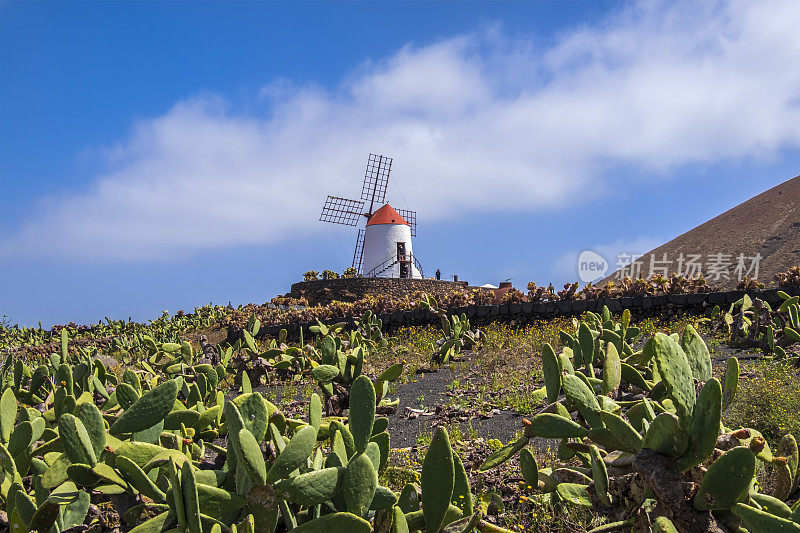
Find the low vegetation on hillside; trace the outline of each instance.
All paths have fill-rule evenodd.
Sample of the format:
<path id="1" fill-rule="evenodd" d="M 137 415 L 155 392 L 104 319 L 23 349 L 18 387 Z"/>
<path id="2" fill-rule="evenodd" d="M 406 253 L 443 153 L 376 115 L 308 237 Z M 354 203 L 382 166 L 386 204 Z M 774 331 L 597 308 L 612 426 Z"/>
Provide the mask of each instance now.
<path id="1" fill-rule="evenodd" d="M 624 278 L 615 282 L 611 281 L 601 287 L 588 283 L 581 289 L 577 283 L 565 284 L 562 290 L 540 286 L 533 282 L 528 284 L 526 293 L 516 290 L 495 294 L 491 291 L 469 288 L 433 296 L 439 307 L 446 308 L 494 304 L 534 302 L 550 302 L 640 296 L 656 296 L 668 294 L 706 293 L 716 289 L 702 277 L 692 278 L 675 275 L 668 277 L 655 275 L 648 279 L 639 279 Z M 418 292 L 401 298 L 388 295 L 371 295 L 349 302 L 333 301 L 324 305 L 309 306 L 305 298 L 294 299 L 288 295 L 275 297 L 269 304 L 249 304 L 226 314 L 223 320 L 224 324 L 240 330 L 253 314 L 265 325 L 307 323 L 317 320 L 328 321 L 358 317 L 368 310 L 379 314 L 416 308 L 422 297 L 422 293 Z M 788 289 L 800 287 L 800 267 L 796 267 L 777 275 L 771 282 L 774 287 Z M 745 278 L 737 287 L 741 290 L 753 290 L 765 288 L 764 284 Z"/>

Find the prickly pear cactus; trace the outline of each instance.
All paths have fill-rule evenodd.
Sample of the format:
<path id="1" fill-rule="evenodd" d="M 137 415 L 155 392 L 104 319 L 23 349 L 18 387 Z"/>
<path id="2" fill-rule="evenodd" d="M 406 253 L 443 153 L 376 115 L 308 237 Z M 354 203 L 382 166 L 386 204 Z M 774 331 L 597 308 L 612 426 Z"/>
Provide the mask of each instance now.
<path id="1" fill-rule="evenodd" d="M 795 439 L 788 434 L 774 453 L 757 431 L 748 428 L 733 430 L 723 426 L 721 412 L 734 400 L 740 369 L 735 358 L 729 359 L 722 383 L 710 375 L 710 361 L 706 344 L 694 328 L 688 325 L 682 336 L 673 337 L 659 333 L 644 343 L 643 349 L 635 352 L 628 343 L 639 333 L 630 326 L 630 317 L 616 325 L 606 311 L 601 315 L 587 314 L 587 319 L 577 325 L 574 333 L 561 331 L 564 350 L 558 356 L 548 344 L 543 350 L 542 360 L 548 404 L 523 425 L 523 437 L 494 452 L 482 465 L 480 470 L 492 469 L 518 454 L 525 484 L 546 494 L 551 502 L 582 507 L 598 507 L 612 520 L 604 531 L 631 529 L 635 531 L 800 531 L 800 513 L 783 502 L 798 490 L 798 454 Z M 578 459 L 583 465 L 540 470 L 526 447 L 531 438 L 560 438 L 559 457 Z M 755 474 L 758 460 L 765 463 L 774 476 L 773 494 L 762 494 Z M 745 312 L 754 304 L 744 301 Z"/>
<path id="2" fill-rule="evenodd" d="M 91 503 L 114 496 L 134 503 L 122 518 L 125 530 L 143 533 L 159 531 L 268 532 L 281 530 L 351 532 L 422 530 L 439 532 L 448 527 L 470 530 L 480 527 L 504 531 L 483 521 L 480 512 L 475 512 L 467 474 L 461 461 L 454 454 L 445 431 L 440 429 L 424 462 L 421 496 L 400 506 L 400 495 L 379 483 L 379 474 L 388 465 L 390 448 L 387 418 L 376 417 L 377 408 L 386 404 L 387 383 L 401 377 L 403 364 L 390 365 L 374 382 L 360 372 L 367 350 L 380 347 L 375 317 L 363 317 L 364 332 L 350 336 L 338 327 L 317 327 L 317 348 L 307 344 L 299 355 L 286 345 L 271 344 L 266 353 L 271 365 L 288 354 L 305 359 L 305 364 L 292 367 L 320 380 L 325 398 L 325 385 L 335 383 L 348 393 L 338 416 L 326 415 L 322 397 L 312 393 L 307 420 L 289 419 L 242 375 L 239 394 L 226 394 L 217 387 L 224 382 L 236 386 L 227 368 L 235 350 L 245 350 L 260 358 L 257 319 L 251 321 L 243 345 L 221 353 L 220 364 L 195 363 L 195 350 L 187 343 L 141 338 L 142 359 L 119 378 L 101 363 L 80 355 L 72 359 L 67 338 L 62 336 L 62 351 L 32 371 L 21 363 L 6 377 L 0 397 L 0 492 L 12 529 L 61 532 L 84 524 Z"/>
<path id="3" fill-rule="evenodd" d="M 471 329 L 470 322 L 464 312 L 460 316 L 448 314 L 447 310 L 439 306 L 435 298 L 423 293 L 420 303 L 421 308 L 438 316 L 442 327 L 443 337 L 436 342 L 438 347 L 434 352 L 432 359 L 435 364 L 447 364 L 457 354 L 466 349 L 481 349 L 485 334 L 479 329 Z"/>

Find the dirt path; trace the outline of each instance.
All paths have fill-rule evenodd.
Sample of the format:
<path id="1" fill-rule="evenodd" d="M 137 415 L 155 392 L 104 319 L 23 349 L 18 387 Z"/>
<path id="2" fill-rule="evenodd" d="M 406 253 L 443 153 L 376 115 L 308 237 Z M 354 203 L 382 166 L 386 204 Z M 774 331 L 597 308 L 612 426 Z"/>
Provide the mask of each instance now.
<path id="1" fill-rule="evenodd" d="M 431 433 L 436 426 L 443 425 L 447 426 L 453 438 L 456 425 L 460 432 L 462 440 L 472 440 L 478 438 L 499 440 L 504 444 L 513 439 L 522 427 L 522 417 L 511 410 L 499 409 L 490 409 L 485 412 L 452 407 L 450 394 L 459 390 L 451 388 L 455 379 L 465 384 L 467 372 L 454 370 L 451 365 L 431 372 L 416 375 L 414 380 L 399 386 L 397 390 L 388 396 L 392 399 L 399 398 L 398 412 L 389 416 L 389 430 L 393 448 L 413 447 L 419 443 L 419 437 Z M 558 442 L 548 439 L 534 439 L 531 444 L 542 451 Z M 419 414 L 414 411 L 424 411 L 425 414 Z"/>
<path id="2" fill-rule="evenodd" d="M 466 383 L 467 372 L 453 369 L 461 365 L 451 365 L 434 371 L 416 375 L 412 381 L 401 385 L 388 396 L 392 399 L 399 398 L 398 412 L 390 416 L 389 430 L 392 440 L 392 447 L 411 447 L 418 444 L 419 437 L 431 433 L 436 426 L 444 424 L 451 428 L 457 423 L 463 439 L 483 438 L 488 439 L 494 438 L 506 443 L 521 429 L 523 417 L 510 410 L 493 409 L 485 413 L 451 407 L 450 394 L 459 390 L 451 387 L 456 379 L 462 384 Z M 705 337 L 711 356 L 715 376 L 723 380 L 727 360 L 733 356 L 739 359 L 742 378 L 746 378 L 752 366 L 761 359 L 761 354 L 729 347 L 711 338 Z M 557 441 L 538 439 L 533 445 L 543 451 L 548 446 L 557 445 Z"/>

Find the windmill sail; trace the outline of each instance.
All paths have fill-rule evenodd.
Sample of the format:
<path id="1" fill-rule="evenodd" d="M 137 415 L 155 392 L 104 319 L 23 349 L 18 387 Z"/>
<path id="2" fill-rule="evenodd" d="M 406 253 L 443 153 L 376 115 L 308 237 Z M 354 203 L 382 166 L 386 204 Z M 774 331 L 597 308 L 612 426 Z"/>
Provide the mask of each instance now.
<path id="1" fill-rule="evenodd" d="M 352 267 L 355 268 L 358 274 L 362 274 L 363 260 L 364 240 L 365 230 L 363 229 L 359 229 L 357 237 L 353 260 Z"/>
<path id="2" fill-rule="evenodd" d="M 408 222 L 411 227 L 411 233 L 412 237 L 416 237 L 417 220 L 416 219 L 416 212 L 411 210 L 399 209 L 395 210 L 402 216 L 404 220 Z"/>
<path id="3" fill-rule="evenodd" d="M 381 206 L 384 202 L 392 163 L 392 158 L 375 154 L 370 154 L 366 168 L 364 181 L 362 187 L 361 199 L 370 202 L 370 215 L 375 203 Z"/>
<path id="4" fill-rule="evenodd" d="M 320 216 L 320 221 L 352 226 L 356 226 L 362 215 L 364 205 L 363 201 L 342 198 L 328 195 L 326 199 L 323 209 Z"/>

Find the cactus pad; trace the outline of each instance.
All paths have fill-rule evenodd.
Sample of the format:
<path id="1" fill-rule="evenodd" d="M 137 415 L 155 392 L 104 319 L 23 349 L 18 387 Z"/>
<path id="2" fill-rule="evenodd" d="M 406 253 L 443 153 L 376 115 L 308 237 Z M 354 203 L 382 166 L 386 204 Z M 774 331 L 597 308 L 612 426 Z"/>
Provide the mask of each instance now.
<path id="1" fill-rule="evenodd" d="M 110 431 L 113 435 L 136 432 L 149 428 L 165 418 L 171 411 L 177 397 L 178 387 L 176 380 L 169 380 L 147 392 L 126 410 L 122 414 L 111 427 Z"/>
<path id="2" fill-rule="evenodd" d="M 426 529 L 430 531 L 439 531 L 445 520 L 445 516 L 449 507 L 455 483 L 455 469 L 452 449 L 450 445 L 448 433 L 443 427 L 438 427 L 435 432 L 428 451 L 423 462 L 421 475 L 423 491 L 422 498 L 422 508 Z"/>

